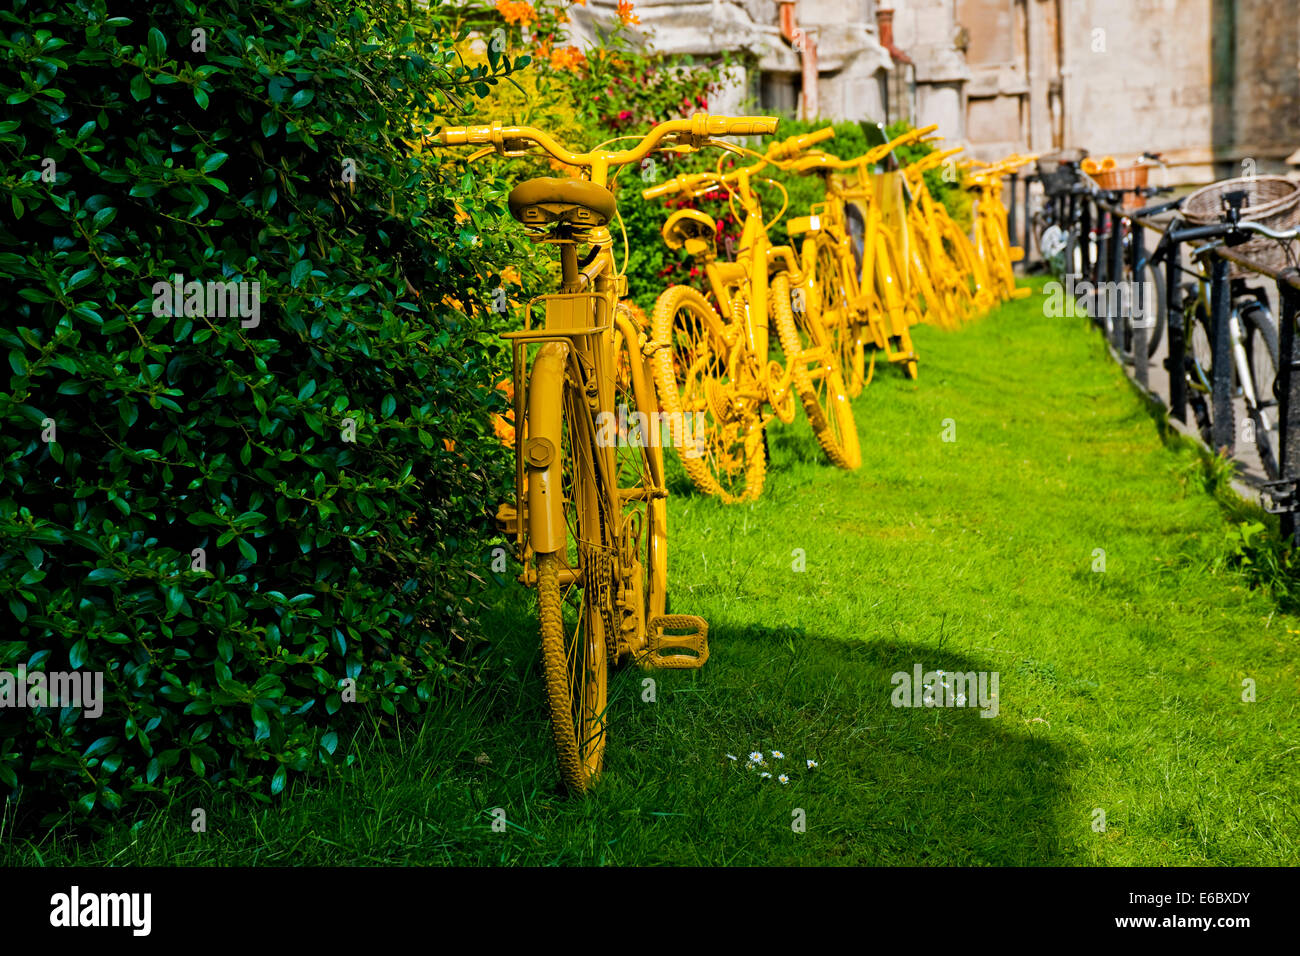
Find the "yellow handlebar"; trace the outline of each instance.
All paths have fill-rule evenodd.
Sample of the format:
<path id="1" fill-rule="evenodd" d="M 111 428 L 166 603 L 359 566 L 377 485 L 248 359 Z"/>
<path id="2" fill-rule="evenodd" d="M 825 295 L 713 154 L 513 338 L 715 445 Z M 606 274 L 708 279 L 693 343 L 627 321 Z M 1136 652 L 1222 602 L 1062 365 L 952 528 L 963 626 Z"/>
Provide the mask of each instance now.
<path id="1" fill-rule="evenodd" d="M 441 146 L 476 145 L 492 146 L 499 155 L 520 156 L 534 143 L 566 165 L 591 167 L 598 165 L 602 167 L 638 162 L 669 136 L 675 136 L 677 145 L 692 149 L 702 148 L 712 137 L 731 135 L 767 135 L 775 132 L 779 118 L 745 116 L 739 117 L 719 116 L 697 113 L 687 119 L 673 120 L 658 124 L 634 148 L 623 150 L 594 150 L 583 153 L 575 153 L 563 147 L 547 133 L 532 127 L 514 126 L 507 127 L 497 124 L 446 128 L 431 138 L 432 145 Z"/>
<path id="2" fill-rule="evenodd" d="M 676 193 L 687 195 L 692 193 L 703 185 L 704 180 L 712 180 L 716 177 L 706 173 L 680 175 L 658 185 L 643 190 L 642 194 L 644 199 L 649 200 Z"/>
<path id="3" fill-rule="evenodd" d="M 779 143 L 773 144 L 767 151 L 766 155 L 768 159 L 780 161 L 792 157 L 819 143 L 834 137 L 835 133 L 833 127 L 827 126 L 822 129 L 806 134 L 791 137 Z"/>
<path id="4" fill-rule="evenodd" d="M 964 147 L 956 147 L 948 150 L 933 152 L 905 167 L 905 172 L 914 176 L 937 166 L 954 156 L 964 151 Z"/>
<path id="5" fill-rule="evenodd" d="M 819 168 L 824 169 L 843 170 L 860 169 L 874 165 L 898 147 L 923 139 L 937 129 L 937 124 L 911 130 L 886 143 L 874 147 L 861 156 L 846 160 L 824 153 L 820 153 L 796 160 L 787 168 L 797 172 L 806 172 Z"/>

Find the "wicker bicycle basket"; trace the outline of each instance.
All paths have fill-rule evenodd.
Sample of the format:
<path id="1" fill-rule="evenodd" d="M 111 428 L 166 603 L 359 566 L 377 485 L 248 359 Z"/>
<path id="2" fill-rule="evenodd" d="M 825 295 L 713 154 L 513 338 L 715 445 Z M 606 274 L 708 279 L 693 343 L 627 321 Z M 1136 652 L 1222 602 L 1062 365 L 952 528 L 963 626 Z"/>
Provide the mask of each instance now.
<path id="1" fill-rule="evenodd" d="M 1101 189 L 1110 191 L 1119 190 L 1130 190 L 1147 186 L 1150 168 L 1150 164 L 1135 164 L 1127 166 L 1117 166 L 1110 169 L 1096 172 L 1091 175 L 1093 179 Z M 1149 201 L 1139 193 L 1130 192 L 1123 194 L 1122 209 L 1135 209 L 1143 207 Z"/>
<path id="2" fill-rule="evenodd" d="M 1247 197 L 1241 208 L 1241 219 L 1258 223 L 1278 231 L 1293 229 L 1300 224 L 1300 184 L 1278 176 L 1257 176 L 1219 181 L 1189 194 L 1182 207 L 1183 216 L 1194 225 L 1207 225 L 1221 221 L 1224 216 L 1223 196 L 1236 189 L 1247 193 Z M 1273 269 L 1284 269 L 1300 252 L 1296 242 L 1280 243 L 1265 236 L 1256 236 L 1231 251 L 1241 256 Z M 1253 274 L 1249 270 L 1229 261 L 1229 278 L 1240 278 Z"/>
<path id="3" fill-rule="evenodd" d="M 1037 172 L 1046 192 L 1051 196 L 1068 191 L 1077 179 L 1077 172 L 1069 163 L 1078 163 L 1087 156 L 1087 151 L 1079 149 L 1069 149 L 1043 155 L 1036 160 Z"/>

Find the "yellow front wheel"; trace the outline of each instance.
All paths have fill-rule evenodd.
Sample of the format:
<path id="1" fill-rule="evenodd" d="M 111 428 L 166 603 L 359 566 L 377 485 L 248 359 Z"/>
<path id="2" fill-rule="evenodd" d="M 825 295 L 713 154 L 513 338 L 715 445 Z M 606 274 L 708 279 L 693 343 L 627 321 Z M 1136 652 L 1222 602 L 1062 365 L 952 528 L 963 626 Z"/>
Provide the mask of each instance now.
<path id="1" fill-rule="evenodd" d="M 681 462 L 692 482 L 701 492 L 719 497 L 726 504 L 757 499 L 765 479 L 766 465 L 761 408 L 766 395 L 760 383 L 747 373 L 744 362 L 729 362 L 730 350 L 721 317 L 699 292 L 687 286 L 671 286 L 658 297 L 651 322 L 654 341 L 661 345 L 652 364 L 661 407 L 671 417 L 679 415 L 695 442 L 680 452 Z"/>
<path id="2" fill-rule="evenodd" d="M 791 375 L 793 387 L 799 395 L 817 439 L 829 460 L 840 468 L 855 469 L 861 465 L 861 451 L 852 409 L 827 339 L 821 327 L 812 323 L 806 312 L 796 316 L 791 307 L 789 276 L 781 274 L 773 278 L 770 289 L 774 320 Z"/>
<path id="3" fill-rule="evenodd" d="M 584 793 L 601 771 L 607 736 L 609 641 L 618 623 L 612 543 L 608 535 L 613 523 L 598 479 L 596 429 L 581 384 L 571 380 L 559 383 L 554 396 L 533 396 L 538 381 L 530 382 L 529 408 L 560 408 L 557 474 L 563 521 L 562 541 L 556 551 L 536 554 L 543 680 L 560 775 L 565 788 L 574 793 Z M 525 510 L 544 507 L 540 499 Z"/>
<path id="4" fill-rule="evenodd" d="M 537 555 L 538 591 L 543 676 L 548 707 L 561 778 L 566 788 L 573 793 L 584 793 L 600 773 L 607 736 L 608 673 L 605 643 L 598 627 L 587 626 L 595 609 L 588 606 L 590 602 L 579 598 L 575 605 L 570 593 L 590 589 L 561 586 L 560 574 L 567 564 L 558 554 Z"/>
<path id="5" fill-rule="evenodd" d="M 829 234 L 819 232 L 804 241 L 801 250 L 801 265 L 807 279 L 805 285 L 792 290 L 792 295 L 802 295 L 804 308 L 799 308 L 800 303 L 792 299 L 793 310 L 797 314 L 806 310 L 812 321 L 821 325 L 832 353 L 832 357 L 849 395 L 855 397 L 862 392 L 865 375 L 865 354 L 860 326 L 850 305 L 850 287 L 839 246 Z"/>

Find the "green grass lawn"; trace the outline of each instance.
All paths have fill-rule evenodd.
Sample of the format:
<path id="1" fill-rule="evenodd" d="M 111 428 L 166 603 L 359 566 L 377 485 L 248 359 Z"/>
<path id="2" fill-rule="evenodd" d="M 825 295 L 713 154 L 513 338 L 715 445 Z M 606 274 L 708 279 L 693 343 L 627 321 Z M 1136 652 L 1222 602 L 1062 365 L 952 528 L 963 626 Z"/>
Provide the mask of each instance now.
<path id="1" fill-rule="evenodd" d="M 273 809 L 185 795 L 155 815 L 87 843 L 13 841 L 6 862 L 153 864 L 934 864 L 1275 865 L 1300 863 L 1300 670 L 1296 663 L 1298 623 L 1220 561 L 1233 515 L 1206 489 L 1200 457 L 1186 442 L 1163 443 L 1154 417 L 1082 319 L 1046 319 L 1037 295 L 956 332 L 917 329 L 922 377 L 914 383 L 885 367 L 855 404 L 865 463 L 853 474 L 826 467 L 805 423 L 772 426 L 769 482 L 760 502 L 730 508 L 685 492 L 670 501 L 670 574 L 674 609 L 708 618 L 712 657 L 700 672 L 620 672 L 614 680 L 613 730 L 602 784 L 585 800 L 559 793 L 541 691 L 532 595 L 511 581 L 492 594 L 490 683 L 430 711 L 424 723 L 364 731 L 352 744 L 360 763 L 354 778 L 301 783 Z M 970 708 L 895 708 L 891 674 L 921 669 L 999 674 L 997 717 Z M 767 756 L 769 779 L 744 764 L 754 750 L 784 752 L 784 761 Z M 191 808 L 207 810 L 208 833 L 191 833 Z M 1245 678 L 1255 681 L 1255 702 L 1242 701 Z M 504 810 L 504 833 L 493 829 L 493 807 Z"/>

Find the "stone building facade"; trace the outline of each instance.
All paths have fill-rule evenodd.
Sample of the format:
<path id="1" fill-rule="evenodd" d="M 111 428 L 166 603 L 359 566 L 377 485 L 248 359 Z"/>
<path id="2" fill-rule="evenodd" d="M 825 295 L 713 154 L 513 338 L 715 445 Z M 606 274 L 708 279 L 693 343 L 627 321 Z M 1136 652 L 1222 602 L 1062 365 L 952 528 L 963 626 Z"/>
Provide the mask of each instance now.
<path id="1" fill-rule="evenodd" d="M 714 111 L 750 109 L 789 115 L 807 113 L 831 119 L 894 119 L 904 115 L 918 123 L 936 122 L 950 140 L 967 143 L 978 156 L 995 157 L 1014 150 L 1041 152 L 1072 146 L 1126 160 L 1148 151 L 1159 152 L 1170 165 L 1170 182 L 1201 181 L 1251 170 L 1261 173 L 1277 172 L 1300 143 L 1300 0 L 797 0 L 637 0 L 636 12 L 656 49 L 708 57 L 729 50 L 736 60 L 729 87 L 710 104 Z M 589 0 L 587 7 L 575 7 L 575 29 L 580 38 L 595 20 L 614 18 L 616 0 Z"/>

